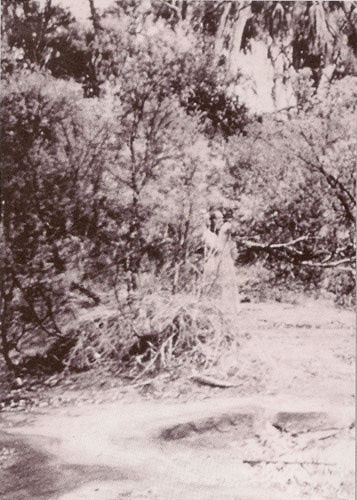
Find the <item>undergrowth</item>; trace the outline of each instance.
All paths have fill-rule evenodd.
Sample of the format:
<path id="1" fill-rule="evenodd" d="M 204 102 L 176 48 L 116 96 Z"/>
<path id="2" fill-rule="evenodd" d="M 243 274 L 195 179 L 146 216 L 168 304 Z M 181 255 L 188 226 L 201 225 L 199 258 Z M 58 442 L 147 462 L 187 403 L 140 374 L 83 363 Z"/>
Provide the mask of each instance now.
<path id="1" fill-rule="evenodd" d="M 117 374 L 124 374 L 134 379 L 144 375 L 155 374 L 163 370 L 172 370 L 189 363 L 198 368 L 208 368 L 217 362 L 221 353 L 227 351 L 236 338 L 233 323 L 217 303 L 208 297 L 200 297 L 195 294 L 181 293 L 173 294 L 161 291 L 148 294 L 138 292 L 127 296 L 116 308 L 100 306 L 82 316 L 68 330 L 68 335 L 76 339 L 74 347 L 70 351 L 65 363 L 66 367 L 71 370 L 87 370 L 96 366 L 106 364 Z"/>

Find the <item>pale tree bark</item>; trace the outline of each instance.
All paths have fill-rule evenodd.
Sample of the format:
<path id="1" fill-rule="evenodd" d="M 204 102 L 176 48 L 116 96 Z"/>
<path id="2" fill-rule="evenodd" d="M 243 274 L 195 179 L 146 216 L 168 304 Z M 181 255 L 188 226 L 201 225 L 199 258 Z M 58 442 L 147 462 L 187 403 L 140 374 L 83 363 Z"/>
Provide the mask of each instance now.
<path id="1" fill-rule="evenodd" d="M 224 46 L 224 41 L 226 33 L 226 29 L 227 19 L 232 6 L 232 2 L 225 2 L 223 11 L 218 27 L 216 34 L 215 45 L 215 53 L 218 59 L 221 55 L 222 55 Z"/>
<path id="2" fill-rule="evenodd" d="M 238 12 L 238 16 L 233 26 L 233 30 L 231 42 L 231 48 L 229 56 L 228 68 L 229 76 L 235 78 L 237 75 L 239 64 L 241 46 L 244 29 L 248 21 L 253 15 L 251 8 L 251 1 L 243 3 Z"/>

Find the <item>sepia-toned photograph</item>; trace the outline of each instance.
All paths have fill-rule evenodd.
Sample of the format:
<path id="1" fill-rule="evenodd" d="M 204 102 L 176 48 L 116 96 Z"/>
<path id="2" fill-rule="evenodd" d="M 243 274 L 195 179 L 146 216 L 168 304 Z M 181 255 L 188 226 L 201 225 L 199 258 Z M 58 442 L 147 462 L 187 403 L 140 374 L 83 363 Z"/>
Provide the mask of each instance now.
<path id="1" fill-rule="evenodd" d="M 0 342 L 0 500 L 351 500 L 355 499 L 356 205 L 357 117 L 357 1 L 157 0 L 1 0 L 1 97 Z"/>

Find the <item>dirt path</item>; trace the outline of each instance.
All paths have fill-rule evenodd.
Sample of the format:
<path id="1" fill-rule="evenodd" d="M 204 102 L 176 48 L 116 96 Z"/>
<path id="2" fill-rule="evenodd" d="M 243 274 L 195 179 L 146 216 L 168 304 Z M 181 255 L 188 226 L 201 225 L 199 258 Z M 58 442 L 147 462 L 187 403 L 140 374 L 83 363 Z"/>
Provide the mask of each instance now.
<path id="1" fill-rule="evenodd" d="M 216 369 L 220 377 L 229 372 L 232 379 L 241 382 L 241 386 L 225 390 L 205 388 L 186 381 L 193 391 L 176 402 L 167 400 L 124 400 L 98 405 L 81 405 L 65 408 L 54 408 L 28 414 L 2 412 L 0 423 L 0 448 L 10 454 L 2 471 L 0 454 L 0 497 L 6 500 L 38 499 L 79 500 L 157 499 L 190 500 L 250 500 L 324 499 L 349 500 L 354 497 L 354 314 L 313 302 L 300 307 L 280 304 L 245 305 L 240 316 L 241 330 L 247 340 L 241 344 L 238 359 L 227 356 Z M 256 385 L 245 383 L 250 375 L 256 378 Z M 199 402 L 203 395 L 209 398 Z"/>

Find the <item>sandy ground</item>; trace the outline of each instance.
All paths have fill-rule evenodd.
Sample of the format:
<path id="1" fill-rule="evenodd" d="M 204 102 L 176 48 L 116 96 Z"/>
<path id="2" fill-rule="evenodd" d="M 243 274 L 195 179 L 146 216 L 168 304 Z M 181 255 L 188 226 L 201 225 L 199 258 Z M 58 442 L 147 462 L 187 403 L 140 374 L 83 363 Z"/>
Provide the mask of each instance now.
<path id="1" fill-rule="evenodd" d="M 26 414 L 19 412 L 3 412 L 0 419 L 0 497 L 6 500 L 41 499 L 76 500 L 100 500 L 139 499 L 208 500 L 212 499 L 249 500 L 327 499 L 348 500 L 354 498 L 354 398 L 355 320 L 354 313 L 337 309 L 324 303 L 308 302 L 300 305 L 282 304 L 242 304 L 237 327 L 242 338 L 239 349 L 224 356 L 212 374 L 235 382 L 237 387 L 226 389 L 199 386 L 189 379 L 166 386 L 165 394 L 171 393 L 171 397 L 145 398 L 139 394 L 96 405 L 83 403 L 61 408 L 41 408 Z"/>

